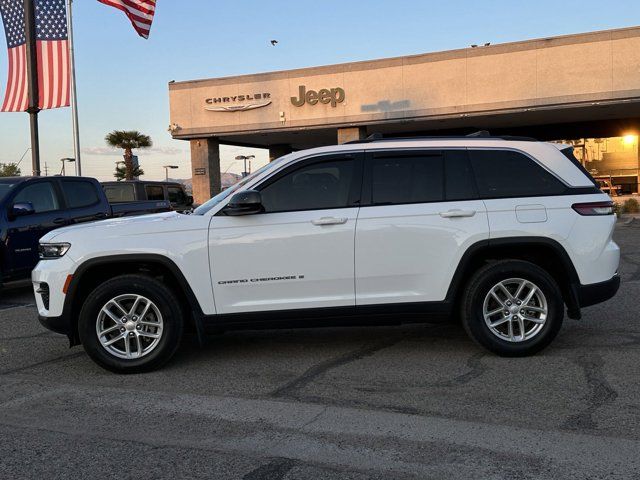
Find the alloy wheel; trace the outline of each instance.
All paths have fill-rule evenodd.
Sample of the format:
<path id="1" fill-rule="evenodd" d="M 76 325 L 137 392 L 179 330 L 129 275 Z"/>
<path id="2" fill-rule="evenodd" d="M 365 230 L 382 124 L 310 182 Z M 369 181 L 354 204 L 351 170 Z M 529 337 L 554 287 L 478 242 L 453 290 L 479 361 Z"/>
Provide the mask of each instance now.
<path id="1" fill-rule="evenodd" d="M 488 328 L 496 337 L 509 342 L 521 342 L 529 340 L 538 335 L 543 328 L 548 318 L 548 306 L 546 297 L 540 288 L 531 281 L 520 278 L 511 278 L 499 282 L 490 289 L 483 302 L 483 317 Z"/>
<path id="2" fill-rule="evenodd" d="M 163 331 L 163 318 L 157 306 L 150 300 L 143 296 L 135 294 L 124 294 L 113 298 L 104 305 L 98 314 L 96 321 L 96 333 L 103 348 L 113 356 L 123 359 L 137 359 L 149 354 L 156 348 L 160 341 Z"/>

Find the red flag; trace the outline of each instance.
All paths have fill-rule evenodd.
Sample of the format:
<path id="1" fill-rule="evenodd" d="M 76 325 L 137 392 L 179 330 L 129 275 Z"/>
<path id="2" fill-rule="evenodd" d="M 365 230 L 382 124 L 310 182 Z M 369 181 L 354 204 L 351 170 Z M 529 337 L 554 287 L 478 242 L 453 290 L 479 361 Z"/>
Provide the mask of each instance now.
<path id="1" fill-rule="evenodd" d="M 99 2 L 116 8 L 124 12 L 128 17 L 137 33 L 144 38 L 148 38 L 155 11 L 156 0 L 98 0 Z"/>
<path id="2" fill-rule="evenodd" d="M 65 0 L 35 0 L 37 65 L 40 109 L 51 109 L 69 105 L 70 79 L 66 10 Z M 28 107 L 28 84 L 26 62 L 26 43 L 24 13 L 24 0 L 0 0 L 0 10 L 4 25 L 8 50 L 8 78 L 4 101 L 0 111 L 5 112 L 17 112 L 26 111 Z"/>

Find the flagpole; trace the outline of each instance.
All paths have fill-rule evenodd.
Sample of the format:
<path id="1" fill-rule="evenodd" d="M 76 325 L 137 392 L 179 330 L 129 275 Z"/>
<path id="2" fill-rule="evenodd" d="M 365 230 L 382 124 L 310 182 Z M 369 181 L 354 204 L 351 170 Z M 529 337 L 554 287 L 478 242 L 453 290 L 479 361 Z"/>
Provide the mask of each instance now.
<path id="1" fill-rule="evenodd" d="M 74 154 L 76 170 L 78 176 L 82 175 L 81 162 L 80 142 L 79 137 L 79 127 L 77 103 L 76 77 L 75 70 L 75 62 L 73 36 L 72 11 L 72 0 L 66 0 L 67 12 L 67 22 L 68 44 L 70 67 L 70 80 L 71 104 L 73 131 Z"/>
<path id="2" fill-rule="evenodd" d="M 28 111 L 30 118 L 31 147 L 32 153 L 32 170 L 34 176 L 40 176 L 40 160 L 39 141 L 38 122 L 39 102 L 38 81 L 37 62 L 36 33 L 34 4 L 33 0 L 24 0 L 25 27 L 26 47 L 27 72 L 28 90 Z"/>

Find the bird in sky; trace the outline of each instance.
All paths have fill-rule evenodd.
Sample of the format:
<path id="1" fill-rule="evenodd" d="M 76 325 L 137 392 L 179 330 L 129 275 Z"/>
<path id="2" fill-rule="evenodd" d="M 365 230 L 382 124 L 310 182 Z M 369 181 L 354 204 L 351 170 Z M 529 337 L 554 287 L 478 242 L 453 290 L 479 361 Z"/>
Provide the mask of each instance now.
<path id="1" fill-rule="evenodd" d="M 274 46 L 278 44 L 278 41 L 276 40 L 271 40 L 270 42 L 272 46 Z"/>

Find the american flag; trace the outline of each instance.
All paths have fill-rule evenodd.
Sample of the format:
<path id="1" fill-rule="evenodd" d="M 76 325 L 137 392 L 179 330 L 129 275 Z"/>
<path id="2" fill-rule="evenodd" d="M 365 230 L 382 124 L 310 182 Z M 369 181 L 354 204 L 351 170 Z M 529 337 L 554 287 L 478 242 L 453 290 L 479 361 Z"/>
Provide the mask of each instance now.
<path id="1" fill-rule="evenodd" d="M 99 2 L 116 8 L 124 12 L 131 22 L 133 27 L 140 36 L 144 38 L 148 38 L 155 11 L 156 0 L 98 0 Z"/>
<path id="2" fill-rule="evenodd" d="M 37 63 L 39 99 L 38 103 L 39 109 L 48 109 L 69 106 L 70 79 L 66 11 L 65 0 L 33 0 L 35 9 Z M 17 112 L 26 111 L 28 107 L 28 84 L 26 62 L 26 44 L 24 10 L 24 0 L 0 0 L 0 11 L 4 25 L 9 57 L 8 67 L 8 78 L 4 101 L 0 112 Z"/>

